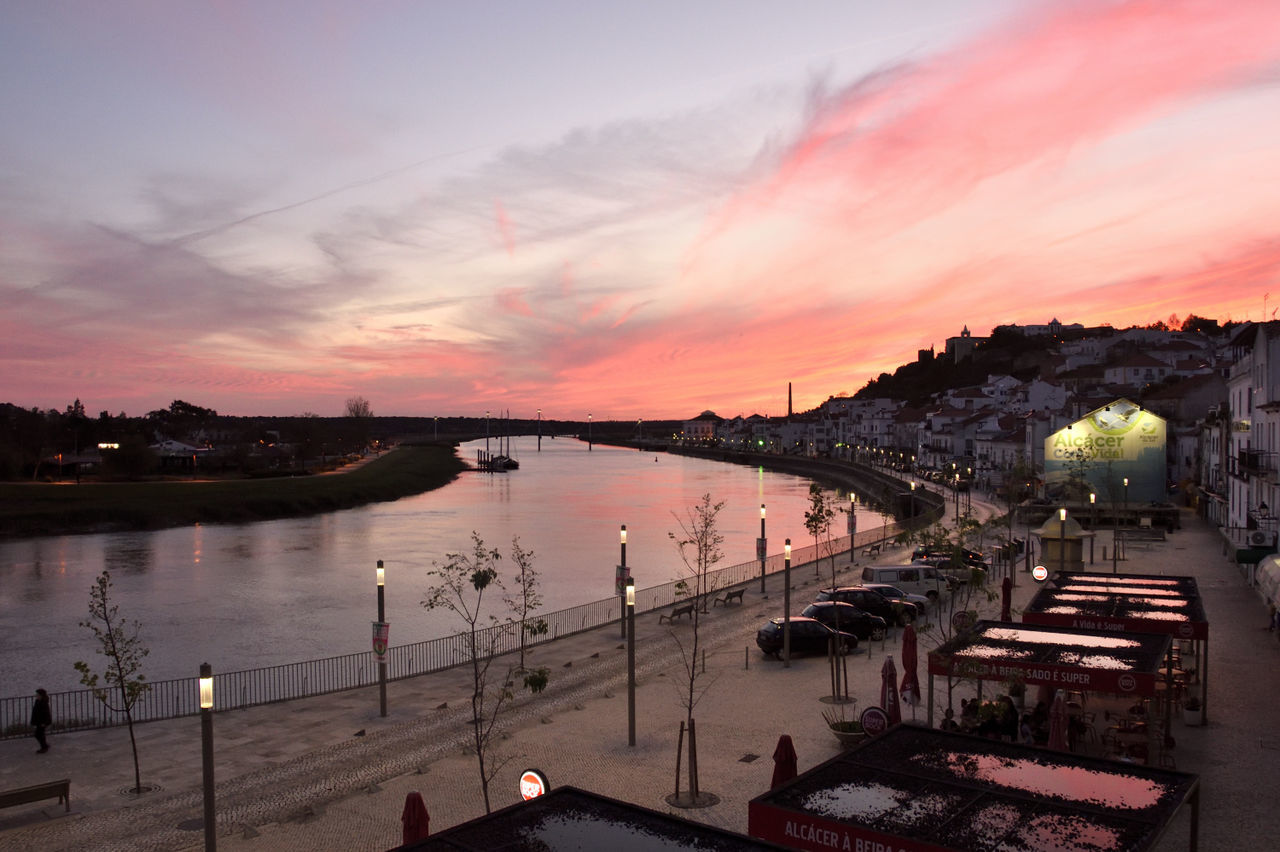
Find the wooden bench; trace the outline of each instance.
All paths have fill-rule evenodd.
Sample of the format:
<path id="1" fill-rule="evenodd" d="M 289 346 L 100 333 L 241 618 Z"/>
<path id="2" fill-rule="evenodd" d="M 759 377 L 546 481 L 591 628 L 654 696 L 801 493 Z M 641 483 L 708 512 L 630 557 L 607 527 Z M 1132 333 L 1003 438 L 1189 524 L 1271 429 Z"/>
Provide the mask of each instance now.
<path id="1" fill-rule="evenodd" d="M 695 607 L 694 601 L 674 607 L 670 614 L 662 614 L 659 618 L 659 624 L 664 621 L 673 622 L 677 617 L 686 616 L 691 620 Z"/>
<path id="2" fill-rule="evenodd" d="M 862 556 L 875 556 L 881 554 L 882 545 L 880 542 L 866 546 L 862 551 Z"/>
<path id="3" fill-rule="evenodd" d="M 0 792 L 0 808 L 55 798 L 65 803 L 65 811 L 70 812 L 69 779 L 63 779 L 57 781 L 34 785 Z"/>
<path id="4" fill-rule="evenodd" d="M 722 595 L 714 600 L 713 605 L 719 604 L 727 606 L 732 600 L 736 600 L 739 604 L 743 603 L 744 588 L 738 588 L 738 589 L 727 591 Z"/>
<path id="5" fill-rule="evenodd" d="M 1167 541 L 1165 530 L 1158 528 L 1148 526 L 1121 530 L 1121 537 L 1125 545 L 1144 548 L 1150 548 L 1152 544 Z"/>

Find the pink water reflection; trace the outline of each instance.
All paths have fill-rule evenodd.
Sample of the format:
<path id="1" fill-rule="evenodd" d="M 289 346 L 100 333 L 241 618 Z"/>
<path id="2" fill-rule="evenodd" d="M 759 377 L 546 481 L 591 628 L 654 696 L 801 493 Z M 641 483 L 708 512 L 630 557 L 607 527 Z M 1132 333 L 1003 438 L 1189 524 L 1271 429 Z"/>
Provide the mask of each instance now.
<path id="1" fill-rule="evenodd" d="M 1141 642 L 1116 635 L 1087 635 L 1074 632 L 1064 632 L 1043 629 L 1035 630 L 1026 630 L 1003 627 L 998 627 L 983 631 L 983 638 L 990 640 L 1025 644 L 1058 645 L 1084 647 L 1104 648 L 1117 650 L 1141 647 Z"/>
<path id="2" fill-rule="evenodd" d="M 958 779 L 981 782 L 997 787 L 1027 794 L 1083 803 L 1111 809 L 1138 811 L 1156 807 L 1169 792 L 1165 786 L 1154 781 L 1099 769 L 1055 763 L 1047 764 L 1036 758 L 1015 758 L 947 752 L 941 755 L 920 755 L 912 759 L 928 766 L 948 770 Z"/>

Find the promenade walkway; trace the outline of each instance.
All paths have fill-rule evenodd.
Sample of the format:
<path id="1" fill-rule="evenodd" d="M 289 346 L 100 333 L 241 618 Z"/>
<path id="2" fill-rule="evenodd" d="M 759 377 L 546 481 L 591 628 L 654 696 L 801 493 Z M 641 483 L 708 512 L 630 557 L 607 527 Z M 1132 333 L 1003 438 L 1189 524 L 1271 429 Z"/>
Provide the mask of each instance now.
<path id="1" fill-rule="evenodd" d="M 399 844 L 401 808 L 408 791 L 422 792 L 435 831 L 484 814 L 474 757 L 465 752 L 469 675 L 457 669 L 389 685 L 389 717 L 380 718 L 375 688 L 215 715 L 219 847 L 224 850 L 385 849 Z M 490 789 L 494 809 L 516 802 L 519 770 L 537 766 L 552 780 L 666 811 L 665 796 L 674 791 L 676 742 L 683 711 L 677 692 L 685 678 L 671 634 L 688 636 L 687 623 L 659 624 L 656 612 L 637 619 L 637 747 L 627 747 L 626 651 L 615 625 L 540 646 L 532 662 L 552 669 L 547 691 L 514 707 L 494 754 L 509 759 Z M 1202 774 L 1201 849 L 1272 848 L 1276 830 L 1269 785 L 1280 757 L 1280 645 L 1265 628 L 1266 610 L 1223 555 L 1213 531 L 1185 512 L 1182 530 L 1148 551 L 1134 551 L 1121 570 L 1195 576 L 1211 622 L 1210 725 L 1192 729 L 1175 722 L 1177 768 Z M 0 810 L 0 849 L 185 849 L 202 847 L 200 727 L 197 718 L 141 725 L 138 731 L 143 783 L 162 788 L 137 798 L 127 792 L 134 778 L 125 729 L 57 735 L 48 754 L 38 755 L 31 740 L 0 741 L 0 790 L 64 777 L 71 778 L 72 814 L 53 801 Z M 774 746 L 782 732 L 793 736 L 801 772 L 839 751 L 821 716 L 830 682 L 825 658 L 796 658 L 788 670 L 754 648 L 754 630 L 768 617 L 781 613 L 781 578 L 770 578 L 767 596 L 752 583 L 741 606 L 713 607 L 703 621 L 708 690 L 696 710 L 701 788 L 721 798 L 715 807 L 678 812 L 685 817 L 745 833 L 748 801 L 769 787 Z M 850 662 L 851 692 L 862 706 L 878 702 L 880 668 L 886 654 L 899 655 L 900 632 L 881 643 L 865 643 Z M 793 569 L 793 611 L 799 611 L 831 572 L 824 561 L 821 584 L 811 566 Z M 1185 816 L 1158 849 L 1186 849 Z M 1019 572 L 1014 608 L 1030 599 L 1035 585 Z M 907 560 L 906 549 L 895 547 L 876 560 L 887 565 Z M 981 600 L 982 615 L 995 618 L 1000 602 Z M 841 581 L 854 577 L 845 555 Z"/>

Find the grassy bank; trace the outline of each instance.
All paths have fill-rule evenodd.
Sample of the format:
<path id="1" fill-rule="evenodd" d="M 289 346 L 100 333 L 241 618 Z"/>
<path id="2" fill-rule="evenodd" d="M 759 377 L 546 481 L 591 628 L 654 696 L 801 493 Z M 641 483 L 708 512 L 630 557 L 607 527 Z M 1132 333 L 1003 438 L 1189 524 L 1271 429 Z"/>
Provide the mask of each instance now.
<path id="1" fill-rule="evenodd" d="M 248 522 L 323 513 L 421 493 L 448 484 L 466 467 L 449 445 L 404 446 L 343 474 L 249 480 L 94 483 L 79 484 L 0 483 L 0 537 L 12 538 L 42 535 L 172 527 L 199 523 Z"/>

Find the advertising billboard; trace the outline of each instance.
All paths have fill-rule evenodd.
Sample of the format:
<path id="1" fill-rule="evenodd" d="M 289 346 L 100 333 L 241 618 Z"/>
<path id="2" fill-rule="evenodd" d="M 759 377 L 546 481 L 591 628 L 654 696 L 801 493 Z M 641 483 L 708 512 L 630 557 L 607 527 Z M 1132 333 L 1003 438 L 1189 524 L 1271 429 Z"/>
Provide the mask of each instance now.
<path id="1" fill-rule="evenodd" d="M 1046 493 L 1051 497 L 1065 497 L 1087 503 L 1089 492 L 1096 493 L 1098 502 L 1106 504 L 1162 502 L 1167 500 L 1166 420 L 1125 399 L 1119 399 L 1050 435 L 1045 441 L 1045 471 Z"/>

